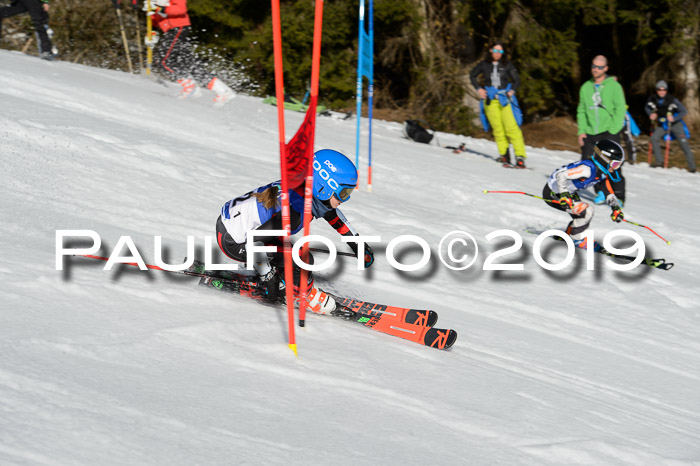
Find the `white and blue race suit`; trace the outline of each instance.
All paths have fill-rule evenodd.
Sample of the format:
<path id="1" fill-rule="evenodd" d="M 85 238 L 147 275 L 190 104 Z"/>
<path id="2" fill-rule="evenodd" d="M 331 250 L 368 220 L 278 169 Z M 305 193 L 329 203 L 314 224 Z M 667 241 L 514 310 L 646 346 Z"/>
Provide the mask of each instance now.
<path id="1" fill-rule="evenodd" d="M 217 221 L 217 242 L 224 253 L 234 260 L 246 262 L 246 239 L 250 230 L 282 230 L 281 201 L 281 191 L 280 180 L 261 187 L 225 203 L 221 210 L 221 214 Z M 312 208 L 312 218 L 324 218 L 340 235 L 353 236 L 357 234 L 339 209 L 333 209 L 327 204 L 313 197 Z M 303 226 L 304 206 L 303 187 L 299 191 L 289 190 L 290 218 L 291 234 L 299 233 Z M 270 188 L 277 188 L 278 201 L 274 207 L 266 208 L 253 194 L 263 192 Z M 280 239 L 266 238 L 266 244 L 281 244 Z"/>
<path id="2" fill-rule="evenodd" d="M 584 232 L 590 224 L 595 211 L 586 203 L 580 200 L 577 191 L 584 189 L 593 184 L 604 181 L 608 192 L 606 202 L 612 209 L 619 209 L 618 201 L 610 184 L 607 174 L 602 170 L 591 160 L 581 160 L 558 168 L 551 174 L 543 191 L 543 197 L 549 206 L 569 213 L 572 219 L 566 230 L 574 239 L 581 239 Z M 564 204 L 560 204 L 550 201 L 557 201 L 561 194 L 565 192 L 571 194 L 574 202 L 571 208 Z"/>

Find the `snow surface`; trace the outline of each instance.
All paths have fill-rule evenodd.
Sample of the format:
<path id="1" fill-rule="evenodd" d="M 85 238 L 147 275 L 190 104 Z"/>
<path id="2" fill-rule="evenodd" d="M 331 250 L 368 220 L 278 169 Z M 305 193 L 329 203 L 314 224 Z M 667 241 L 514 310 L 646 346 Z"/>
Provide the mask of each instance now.
<path id="1" fill-rule="evenodd" d="M 460 338 L 449 352 L 427 348 L 333 318 L 309 316 L 306 329 L 297 328 L 298 358 L 287 348 L 286 310 L 197 286 L 197 279 L 126 267 L 108 273 L 98 261 L 67 259 L 65 272 L 55 270 L 56 229 L 91 229 L 100 234 L 107 255 L 122 235 L 130 235 L 147 262 L 153 263 L 153 236 L 162 235 L 173 263 L 186 255 L 186 235 L 195 235 L 201 255 L 203 237 L 211 234 L 222 203 L 279 177 L 276 108 L 242 95 L 225 108 L 213 108 L 210 93 L 195 101 L 177 101 L 176 90 L 136 76 L 0 51 L 0 253 L 0 464 L 282 464 L 667 465 L 700 464 L 700 250 L 697 245 L 699 177 L 678 169 L 654 170 L 643 164 L 625 167 L 628 186 L 627 218 L 652 227 L 672 241 L 670 247 L 644 229 L 611 223 L 607 206 L 597 206 L 593 227 L 598 237 L 617 228 L 633 229 L 643 237 L 650 254 L 677 263 L 671 272 L 640 267 L 629 273 L 604 268 L 607 258 L 596 256 L 596 271 L 586 271 L 583 252 L 563 272 L 544 272 L 533 260 L 534 231 L 565 227 L 568 217 L 536 199 L 517 195 L 483 194 L 482 189 L 515 189 L 538 194 L 552 169 L 578 158 L 577 153 L 528 148 L 529 170 L 501 169 L 493 142 L 439 133 L 441 145 L 467 143 L 471 151 L 461 154 L 404 140 L 399 123 L 374 122 L 374 191 L 359 190 L 342 209 L 360 234 L 382 236 L 374 268 L 358 272 L 353 261 L 339 260 L 331 270 L 317 274 L 319 285 L 337 293 L 382 303 L 438 310 L 439 326 L 457 329 Z M 391 268 L 383 252 L 389 240 L 405 233 L 425 237 L 435 254 L 441 237 L 458 228 L 476 236 L 482 252 L 473 268 L 454 273 L 434 258 L 428 270 L 403 274 Z M 486 255 L 512 242 L 504 238 L 490 243 L 484 236 L 503 227 L 522 233 L 524 249 L 499 261 L 525 263 L 524 272 L 481 271 Z M 355 121 L 318 118 L 316 147 L 331 147 L 354 156 Z M 565 256 L 564 244 L 547 241 L 547 258 L 554 263 Z M 347 250 L 327 223 L 316 221 L 311 232 L 325 235 Z M 287 111 L 287 139 L 294 134 L 304 115 Z M 409 249 L 401 260 L 414 263 L 420 255 Z"/>

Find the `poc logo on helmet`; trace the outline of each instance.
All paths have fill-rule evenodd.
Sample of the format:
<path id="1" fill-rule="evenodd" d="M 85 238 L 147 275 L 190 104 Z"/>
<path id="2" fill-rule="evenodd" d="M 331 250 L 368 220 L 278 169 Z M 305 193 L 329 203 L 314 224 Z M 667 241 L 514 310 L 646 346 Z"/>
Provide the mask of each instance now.
<path id="1" fill-rule="evenodd" d="M 326 160 L 325 159 L 324 164 L 328 166 L 331 171 L 336 172 L 337 170 L 335 166 L 334 166 L 330 160 Z"/>
<path id="2" fill-rule="evenodd" d="M 326 181 L 328 185 L 333 191 L 337 191 L 339 185 L 330 175 L 326 169 L 322 167 L 318 161 L 314 159 L 313 162 L 313 167 L 314 169 L 324 181 Z M 331 162 L 326 160 L 324 164 L 327 164 L 331 170 L 336 171 L 336 169 Z"/>

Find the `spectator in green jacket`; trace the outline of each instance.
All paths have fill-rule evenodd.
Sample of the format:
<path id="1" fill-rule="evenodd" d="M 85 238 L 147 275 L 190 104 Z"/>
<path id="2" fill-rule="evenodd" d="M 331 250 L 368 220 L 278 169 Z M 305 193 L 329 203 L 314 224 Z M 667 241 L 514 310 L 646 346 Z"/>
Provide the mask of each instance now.
<path id="1" fill-rule="evenodd" d="M 582 153 L 582 160 L 590 159 L 594 151 L 595 142 L 605 139 L 621 144 L 621 131 L 623 130 L 626 110 L 626 103 L 623 89 L 614 77 L 608 75 L 608 62 L 605 56 L 599 55 L 593 59 L 591 67 L 591 79 L 586 81 L 581 87 L 577 112 L 578 140 Z M 625 196 L 625 178 L 618 169 L 619 181 L 612 181 L 614 193 L 618 199 L 624 202 Z M 595 185 L 595 189 L 600 197 L 602 192 L 604 197 L 608 195 L 607 188 L 603 183 Z"/>

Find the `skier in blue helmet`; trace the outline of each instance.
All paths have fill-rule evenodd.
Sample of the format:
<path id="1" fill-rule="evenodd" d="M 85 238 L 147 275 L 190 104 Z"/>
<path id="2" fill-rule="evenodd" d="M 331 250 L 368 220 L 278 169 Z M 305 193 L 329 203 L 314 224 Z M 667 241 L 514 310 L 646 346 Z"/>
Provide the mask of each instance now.
<path id="1" fill-rule="evenodd" d="M 595 183 L 603 182 L 607 192 L 605 201 L 612 209 L 611 220 L 618 223 L 623 220 L 624 216 L 610 181 L 619 181 L 619 174 L 617 170 L 623 165 L 625 158 L 624 151 L 619 144 L 611 140 L 604 139 L 595 143 L 594 152 L 589 160 L 584 160 L 563 166 L 555 170 L 550 176 L 543 190 L 543 197 L 549 206 L 568 213 L 572 219 L 566 229 L 566 233 L 570 235 L 576 247 L 588 249 L 588 245 L 584 233 L 591 223 L 595 211 L 588 203 L 581 201 L 577 191 L 586 188 Z M 600 246 L 596 242 L 593 246 L 594 250 L 599 250 Z"/>
<path id="2" fill-rule="evenodd" d="M 259 187 L 224 204 L 216 224 L 217 242 L 224 254 L 235 261 L 246 263 L 247 257 L 246 242 L 250 230 L 282 230 L 281 197 L 281 181 L 276 181 L 267 185 Z M 342 236 L 358 236 L 338 207 L 348 200 L 357 184 L 357 171 L 354 165 L 346 156 L 335 150 L 326 149 L 315 152 L 313 163 L 314 172 L 312 218 L 323 218 Z M 284 296 L 284 264 L 282 253 L 254 253 L 253 266 L 270 300 L 281 300 Z M 303 226 L 304 202 L 304 185 L 289 191 L 291 234 L 299 232 Z M 311 271 L 308 275 L 310 289 L 308 301 L 312 312 L 329 315 L 336 307 L 332 297 L 314 286 Z M 358 244 L 349 242 L 355 256 L 362 255 L 366 268 L 371 266 L 374 261 L 373 250 L 366 244 L 363 252 L 358 251 Z M 282 245 L 282 238 L 263 237 L 264 241 L 255 242 L 261 245 Z M 294 265 L 294 286 L 299 286 L 300 270 Z M 313 263 L 311 255 L 308 262 Z"/>

